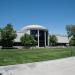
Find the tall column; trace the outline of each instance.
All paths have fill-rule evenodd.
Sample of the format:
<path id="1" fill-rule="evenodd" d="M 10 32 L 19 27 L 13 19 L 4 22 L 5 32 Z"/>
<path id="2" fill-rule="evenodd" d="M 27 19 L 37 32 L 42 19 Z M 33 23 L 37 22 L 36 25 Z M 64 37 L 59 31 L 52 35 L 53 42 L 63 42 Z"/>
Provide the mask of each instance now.
<path id="1" fill-rule="evenodd" d="M 39 29 L 38 31 L 38 48 L 39 46 Z"/>
<path id="2" fill-rule="evenodd" d="M 44 33 L 45 43 L 45 48 L 46 46 L 46 30 Z"/>
<path id="3" fill-rule="evenodd" d="M 48 47 L 49 45 L 49 32 L 48 34 Z"/>

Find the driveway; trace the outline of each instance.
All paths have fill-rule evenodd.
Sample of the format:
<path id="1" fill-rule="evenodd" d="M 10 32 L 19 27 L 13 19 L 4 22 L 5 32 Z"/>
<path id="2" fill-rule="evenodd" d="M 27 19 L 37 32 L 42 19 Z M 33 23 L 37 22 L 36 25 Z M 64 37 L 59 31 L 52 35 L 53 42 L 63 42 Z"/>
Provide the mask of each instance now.
<path id="1" fill-rule="evenodd" d="M 46 61 L 42 62 L 38 62 L 25 64 L 14 65 L 6 66 L 0 66 L 0 71 L 2 74 L 3 75 L 75 75 L 75 57 L 71 57 L 67 58 L 61 59 Z"/>

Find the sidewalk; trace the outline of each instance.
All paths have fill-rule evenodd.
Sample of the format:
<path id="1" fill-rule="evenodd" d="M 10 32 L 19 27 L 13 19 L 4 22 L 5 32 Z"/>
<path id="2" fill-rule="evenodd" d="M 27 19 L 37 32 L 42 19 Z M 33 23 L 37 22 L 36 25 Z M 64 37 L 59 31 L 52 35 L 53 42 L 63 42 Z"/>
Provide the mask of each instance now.
<path id="1" fill-rule="evenodd" d="M 42 62 L 38 62 L 25 64 L 14 65 L 6 66 L 0 66 L 0 71 L 2 74 L 3 75 L 75 75 L 75 57 L 71 57 L 67 58 L 61 59 L 46 61 Z"/>

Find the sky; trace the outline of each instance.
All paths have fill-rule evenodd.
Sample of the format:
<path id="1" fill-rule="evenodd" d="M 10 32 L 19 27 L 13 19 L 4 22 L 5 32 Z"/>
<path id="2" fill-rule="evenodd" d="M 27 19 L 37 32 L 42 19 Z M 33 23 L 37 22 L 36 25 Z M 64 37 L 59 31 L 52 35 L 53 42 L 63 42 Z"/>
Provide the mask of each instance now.
<path id="1" fill-rule="evenodd" d="M 50 34 L 53 34 L 66 35 L 66 28 L 65 30 L 66 25 L 75 24 L 75 0 L 0 0 L 0 28 L 4 27 L 6 24 L 11 23 L 13 26 L 15 30 L 19 30 L 23 27 L 31 24 L 36 24 L 41 25 L 47 28 L 48 29 Z"/>

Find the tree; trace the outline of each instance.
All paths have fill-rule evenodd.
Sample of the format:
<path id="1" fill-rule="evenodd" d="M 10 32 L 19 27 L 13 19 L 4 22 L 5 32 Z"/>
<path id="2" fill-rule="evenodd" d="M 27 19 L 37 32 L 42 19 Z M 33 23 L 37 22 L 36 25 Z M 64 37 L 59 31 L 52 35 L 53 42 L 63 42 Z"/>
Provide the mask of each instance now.
<path id="1" fill-rule="evenodd" d="M 69 44 L 71 46 L 75 46 L 75 37 L 74 36 L 70 39 Z"/>
<path id="2" fill-rule="evenodd" d="M 0 29 L 0 44 L 1 42 L 1 27 Z"/>
<path id="3" fill-rule="evenodd" d="M 24 36 L 22 36 L 20 40 L 21 40 L 21 42 L 25 47 L 29 47 L 36 44 L 34 43 L 36 42 L 32 36 L 28 34 L 24 34 Z"/>
<path id="4" fill-rule="evenodd" d="M 11 24 L 7 24 L 1 31 L 1 40 L 2 48 L 9 48 L 13 47 L 13 43 L 15 38 L 16 38 L 16 30 L 15 32 Z"/>
<path id="5" fill-rule="evenodd" d="M 57 37 L 54 35 L 50 35 L 49 37 L 49 41 L 51 46 L 55 46 L 57 42 Z"/>
<path id="6" fill-rule="evenodd" d="M 74 36 L 75 38 L 75 25 L 66 25 L 66 29 L 67 31 L 68 37 Z"/>
<path id="7" fill-rule="evenodd" d="M 75 46 L 75 25 L 67 25 L 66 27 L 67 33 L 69 40 L 69 45 L 74 46 Z"/>
<path id="8" fill-rule="evenodd" d="M 0 27 L 0 31 L 1 33 L 1 29 Z"/>

